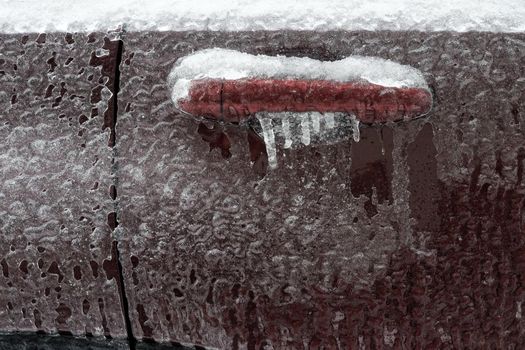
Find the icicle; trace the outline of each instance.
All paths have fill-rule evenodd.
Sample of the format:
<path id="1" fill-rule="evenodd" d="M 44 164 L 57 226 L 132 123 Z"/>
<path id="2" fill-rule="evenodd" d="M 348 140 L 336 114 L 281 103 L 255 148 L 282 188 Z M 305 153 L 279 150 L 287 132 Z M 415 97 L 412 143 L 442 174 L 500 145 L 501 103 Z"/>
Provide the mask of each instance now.
<path id="1" fill-rule="evenodd" d="M 290 122 L 289 118 L 292 116 L 289 112 L 285 112 L 281 120 L 282 127 L 282 131 L 284 136 L 285 141 L 283 146 L 285 149 L 289 149 L 292 145 L 293 142 L 291 137 L 290 126 Z"/>
<path id="2" fill-rule="evenodd" d="M 324 120 L 326 124 L 326 128 L 329 129 L 333 129 L 335 126 L 334 114 L 332 113 L 325 113 L 324 116 L 323 120 Z"/>
<path id="3" fill-rule="evenodd" d="M 309 145 L 310 143 L 310 133 L 309 118 L 304 118 L 304 116 L 301 120 L 301 142 L 305 145 Z"/>
<path id="4" fill-rule="evenodd" d="M 320 113 L 316 112 L 313 112 L 309 114 L 312 122 L 312 130 L 313 134 L 319 134 L 320 132 Z"/>
<path id="5" fill-rule="evenodd" d="M 353 114 L 349 114 L 350 117 L 352 129 L 352 135 L 353 139 L 355 142 L 359 142 L 360 140 L 360 131 L 359 127 L 360 123 L 356 116 Z"/>
<path id="6" fill-rule="evenodd" d="M 276 149 L 275 138 L 272 121 L 270 117 L 269 117 L 267 113 L 258 113 L 256 116 L 260 123 L 262 129 L 263 137 L 265 143 L 269 166 L 272 170 L 273 169 L 277 168 L 277 162 Z"/>

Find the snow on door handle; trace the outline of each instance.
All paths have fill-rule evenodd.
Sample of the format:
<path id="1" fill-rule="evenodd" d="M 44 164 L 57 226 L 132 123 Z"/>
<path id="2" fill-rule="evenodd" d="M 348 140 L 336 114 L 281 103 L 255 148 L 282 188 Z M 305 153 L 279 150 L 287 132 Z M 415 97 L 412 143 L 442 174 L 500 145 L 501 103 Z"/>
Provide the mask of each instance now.
<path id="1" fill-rule="evenodd" d="M 280 112 L 318 112 L 322 114 L 340 112 L 353 116 L 360 122 L 369 124 L 412 119 L 425 115 L 430 111 L 432 104 L 432 96 L 422 74 L 414 68 L 386 60 L 372 57 L 353 56 L 337 61 L 322 61 L 301 57 L 252 55 L 236 51 L 216 48 L 199 51 L 178 60 L 169 78 L 174 103 L 179 110 L 190 115 L 232 122 L 242 122 L 261 112 L 275 113 Z"/>
<path id="2" fill-rule="evenodd" d="M 340 142 L 350 134 L 357 143 L 360 137 L 359 123 L 374 124 L 412 119 L 428 114 L 432 106 L 432 94 L 422 74 L 414 68 L 383 59 L 373 57 L 351 56 L 338 61 L 320 61 L 303 57 L 253 55 L 232 50 L 216 48 L 199 51 L 178 60 L 168 78 L 172 91 L 172 99 L 177 109 L 196 118 L 207 118 L 219 121 L 247 124 L 264 140 L 270 168 L 277 167 L 276 139 L 282 139 L 284 148 L 292 148 L 298 145 L 308 145 L 313 142 L 328 143 Z"/>

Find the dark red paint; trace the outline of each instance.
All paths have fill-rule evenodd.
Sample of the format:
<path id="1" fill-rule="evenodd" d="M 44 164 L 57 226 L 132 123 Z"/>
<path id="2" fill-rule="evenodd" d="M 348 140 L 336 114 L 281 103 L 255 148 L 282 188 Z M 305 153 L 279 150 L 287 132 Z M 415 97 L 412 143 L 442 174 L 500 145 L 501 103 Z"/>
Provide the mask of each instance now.
<path id="1" fill-rule="evenodd" d="M 240 122 L 259 112 L 280 112 L 284 111 L 303 112 L 313 111 L 324 112 L 345 112 L 355 114 L 360 121 L 366 123 L 379 123 L 404 119 L 411 119 L 424 115 L 430 111 L 432 104 L 432 96 L 428 90 L 420 88 L 396 88 L 361 82 L 341 82 L 322 80 L 294 80 L 260 79 L 226 80 L 216 79 L 205 79 L 193 81 L 187 98 L 179 102 L 180 109 L 195 116 L 201 116 L 233 122 Z"/>

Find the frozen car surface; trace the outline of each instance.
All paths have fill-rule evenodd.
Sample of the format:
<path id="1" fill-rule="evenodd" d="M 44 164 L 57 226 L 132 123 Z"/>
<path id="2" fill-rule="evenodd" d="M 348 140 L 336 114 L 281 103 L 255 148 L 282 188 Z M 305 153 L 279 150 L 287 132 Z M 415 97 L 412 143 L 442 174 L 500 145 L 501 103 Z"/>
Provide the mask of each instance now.
<path id="1" fill-rule="evenodd" d="M 117 261 L 112 256 L 111 220 L 107 216 L 114 211 L 110 191 L 113 181 L 111 177 L 112 150 L 108 145 L 111 141 L 112 105 L 112 93 L 115 64 L 111 54 L 116 52 L 116 48 L 104 34 L 63 34 L 0 35 L 0 264 L 2 272 L 0 276 L 0 330 L 5 331 L 23 331 L 68 332 L 78 335 L 86 334 L 121 337 L 126 335 L 115 275 Z"/>
<path id="2" fill-rule="evenodd" d="M 523 34 L 379 33 L 251 32 L 237 33 L 166 33 L 153 42 L 148 39 L 152 34 L 127 33 L 119 101 L 124 112 L 117 121 L 119 160 L 119 229 L 125 277 L 136 335 L 162 340 L 176 339 L 223 348 L 296 347 L 324 348 L 433 347 L 520 346 L 522 339 L 520 279 L 523 220 L 523 100 L 520 65 L 523 60 L 523 46 L 509 52 L 509 42 L 523 42 Z M 428 118 L 398 124 L 361 129 L 361 140 L 289 150 L 279 149 L 279 167 L 267 172 L 264 155 L 250 160 L 249 130 L 233 125 L 202 125 L 175 112 L 169 91 L 157 83 L 168 75 L 176 59 L 195 50 L 218 45 L 246 52 L 338 59 L 351 54 L 374 55 L 420 68 L 434 90 L 436 103 Z M 230 156 L 226 158 L 220 148 L 226 145 Z M 180 54 L 162 55 L 178 47 Z"/>
<path id="3" fill-rule="evenodd" d="M 338 2 L 332 7 L 306 2 L 299 6 L 284 1 L 249 7 L 240 2 L 200 5 L 195 2 L 116 3 L 115 8 L 84 2 L 71 6 L 28 1 L 25 7 L 0 4 L 0 93 L 0 332 L 26 331 L 135 339 L 222 349 L 258 349 L 523 348 L 525 339 L 522 308 L 525 267 L 524 217 L 525 103 L 525 56 L 524 11 L 517 1 L 504 4 L 442 1 L 440 6 L 428 6 L 419 1 L 362 4 Z M 427 116 L 415 120 L 359 127 L 359 136 L 340 137 L 328 142 L 304 142 L 293 148 L 277 144 L 270 151 L 256 124 L 218 123 L 181 114 L 173 100 L 169 76 L 178 60 L 200 50 L 215 48 L 272 56 L 300 57 L 327 62 L 354 56 L 378 57 L 418 69 L 433 94 L 433 108 Z M 147 348 L 147 344 L 129 341 L 130 348 Z"/>

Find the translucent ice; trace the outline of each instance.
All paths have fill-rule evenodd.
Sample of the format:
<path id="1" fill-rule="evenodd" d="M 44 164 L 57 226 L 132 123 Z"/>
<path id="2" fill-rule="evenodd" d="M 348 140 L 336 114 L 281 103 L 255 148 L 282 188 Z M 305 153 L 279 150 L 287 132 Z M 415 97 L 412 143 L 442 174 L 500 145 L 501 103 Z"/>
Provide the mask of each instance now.
<path id="1" fill-rule="evenodd" d="M 277 167 L 277 162 L 275 141 L 275 137 L 272 123 L 272 119 L 268 117 L 266 113 L 262 113 L 258 115 L 258 119 L 261 125 L 263 138 L 266 146 L 266 150 L 267 154 L 269 167 L 273 169 Z"/>
<path id="2" fill-rule="evenodd" d="M 291 147 L 293 142 L 290 131 L 290 126 L 289 119 L 287 118 L 283 118 L 282 121 L 282 130 L 285 142 L 284 143 L 284 148 L 286 149 Z"/>
<path id="3" fill-rule="evenodd" d="M 351 114 L 353 115 L 349 115 L 350 122 L 352 127 L 352 133 L 353 139 L 355 142 L 359 142 L 360 138 L 360 134 L 359 125 L 360 124 L 355 115 Z"/>
<path id="4" fill-rule="evenodd" d="M 271 169 L 277 168 L 277 148 L 280 146 L 285 149 L 294 149 L 310 145 L 331 144 L 337 143 L 351 138 L 358 143 L 360 139 L 359 122 L 353 115 L 344 113 L 326 113 L 310 112 L 302 113 L 286 112 L 274 113 L 263 112 L 255 114 L 259 123 L 250 123 L 251 126 L 265 142 L 269 165 Z"/>
<path id="5" fill-rule="evenodd" d="M 308 116 L 304 118 L 302 118 L 300 119 L 301 131 L 301 138 L 302 144 L 307 145 L 311 144 L 310 143 L 310 125 Z"/>

